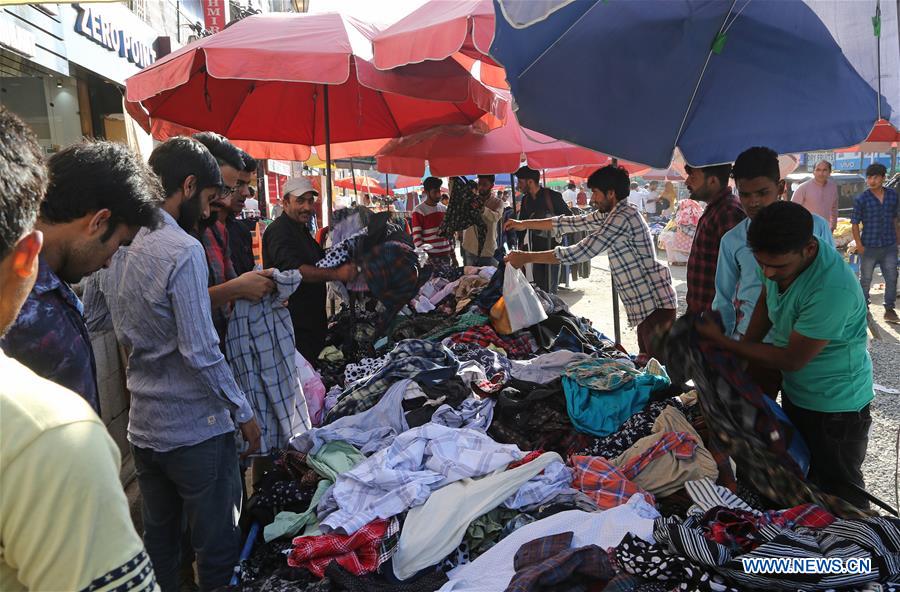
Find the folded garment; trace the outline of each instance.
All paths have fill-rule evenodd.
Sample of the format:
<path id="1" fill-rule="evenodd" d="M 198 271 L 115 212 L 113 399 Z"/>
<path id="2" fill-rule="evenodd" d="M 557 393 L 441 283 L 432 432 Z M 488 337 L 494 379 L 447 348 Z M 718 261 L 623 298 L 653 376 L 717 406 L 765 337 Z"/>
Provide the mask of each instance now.
<path id="1" fill-rule="evenodd" d="M 543 590 L 558 590 L 573 587 L 580 589 L 580 585 L 586 578 L 596 585 L 604 584 L 614 577 L 616 571 L 607 553 L 596 545 L 588 545 L 576 548 L 570 547 L 574 535 L 571 531 L 533 540 L 522 546 L 514 557 L 514 566 L 516 572 L 505 592 L 535 592 Z"/>

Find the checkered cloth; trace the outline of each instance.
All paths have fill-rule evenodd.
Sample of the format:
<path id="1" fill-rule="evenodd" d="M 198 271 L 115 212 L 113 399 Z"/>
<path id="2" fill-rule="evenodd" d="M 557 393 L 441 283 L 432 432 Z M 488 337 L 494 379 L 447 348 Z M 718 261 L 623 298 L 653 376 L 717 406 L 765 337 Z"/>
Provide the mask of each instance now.
<path id="1" fill-rule="evenodd" d="M 328 565 L 334 561 L 356 576 L 374 572 L 378 569 L 382 541 L 389 529 L 390 520 L 376 520 L 362 527 L 351 535 L 330 534 L 293 538 L 293 548 L 287 560 L 289 566 L 306 568 L 317 577 L 322 578 Z"/>
<path id="2" fill-rule="evenodd" d="M 526 331 L 521 331 L 509 336 L 500 336 L 491 325 L 478 325 L 456 334 L 450 336 L 449 340 L 455 343 L 473 343 L 485 348 L 492 345 L 505 350 L 509 359 L 523 359 L 531 356 L 537 349 L 537 344 L 533 336 Z"/>
<path id="3" fill-rule="evenodd" d="M 791 509 L 779 511 L 769 511 L 761 514 L 740 510 L 721 508 L 713 508 L 705 514 L 701 521 L 707 525 L 706 538 L 721 544 L 735 551 L 747 552 L 759 546 L 764 540 L 760 532 L 764 528 L 771 526 L 792 529 L 799 526 L 816 529 L 822 529 L 832 524 L 836 519 L 833 515 L 815 504 L 805 504 Z"/>
<path id="4" fill-rule="evenodd" d="M 373 455 L 349 471 L 339 475 L 329 497 L 337 504 L 338 510 L 323 519 L 320 528 L 351 533 L 375 519 L 395 516 L 410 508 L 423 504 L 434 490 L 464 478 L 482 476 L 506 467 L 509 463 L 525 456 L 516 446 L 499 444 L 480 431 L 466 428 L 452 428 L 430 423 L 401 433 L 390 446 Z"/>
<path id="5" fill-rule="evenodd" d="M 732 194 L 730 189 L 725 189 L 722 193 L 710 202 L 698 222 L 687 265 L 687 292 L 686 299 L 688 312 L 699 313 L 711 310 L 715 294 L 715 277 L 720 243 L 722 236 L 747 217 L 737 197 Z"/>
<path id="6" fill-rule="evenodd" d="M 656 259 L 652 236 L 644 219 L 633 205 L 623 201 L 618 203 L 611 213 L 595 212 L 579 216 L 560 216 L 553 219 L 553 229 L 558 236 L 573 232 L 589 232 L 588 236 L 572 246 L 558 246 L 553 250 L 560 262 L 571 265 L 588 260 L 605 251 L 609 252 L 610 269 L 612 280 L 625 307 L 629 323 L 635 327 L 657 309 L 677 309 L 677 299 L 669 268 Z"/>
<path id="7" fill-rule="evenodd" d="M 369 289 L 372 293 L 386 308 L 386 313 L 379 321 L 380 330 L 387 328 L 401 308 L 408 303 L 419 291 L 419 278 L 418 259 L 412 247 L 399 241 L 389 241 L 375 246 L 359 258 L 359 264 Z"/>
<path id="8" fill-rule="evenodd" d="M 275 449 L 285 448 L 290 438 L 296 433 L 310 429 L 311 424 L 297 369 L 294 331 L 290 311 L 282 305 L 303 281 L 298 270 L 273 273 L 276 291 L 256 303 L 242 299 L 235 302 L 233 314 L 229 322 L 226 343 L 227 356 L 236 381 L 248 399 L 262 433 L 260 454 L 266 454 Z"/>
<path id="9" fill-rule="evenodd" d="M 897 237 L 895 227 L 896 220 L 900 212 L 900 205 L 898 205 L 898 192 L 892 188 L 884 187 L 884 201 L 878 200 L 869 188 L 855 198 L 851 220 L 853 224 L 862 224 L 861 239 L 864 246 L 873 248 L 891 246 L 897 244 Z"/>

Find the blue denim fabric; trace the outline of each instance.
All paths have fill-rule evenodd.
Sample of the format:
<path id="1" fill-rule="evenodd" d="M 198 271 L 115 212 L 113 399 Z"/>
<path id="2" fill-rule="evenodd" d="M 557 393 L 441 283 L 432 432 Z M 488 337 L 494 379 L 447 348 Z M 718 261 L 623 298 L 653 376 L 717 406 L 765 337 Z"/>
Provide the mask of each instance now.
<path id="1" fill-rule="evenodd" d="M 885 247 L 867 247 L 861 257 L 860 269 L 861 283 L 867 304 L 869 300 L 869 293 L 875 266 L 880 266 L 885 283 L 884 307 L 889 308 L 894 308 L 897 294 L 898 264 L 898 246 L 896 245 Z"/>

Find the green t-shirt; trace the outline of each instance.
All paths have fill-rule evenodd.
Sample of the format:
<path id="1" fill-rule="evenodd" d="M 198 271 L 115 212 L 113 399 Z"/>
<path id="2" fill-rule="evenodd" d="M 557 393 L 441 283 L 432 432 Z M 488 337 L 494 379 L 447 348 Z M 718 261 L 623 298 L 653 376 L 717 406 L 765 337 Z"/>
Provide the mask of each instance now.
<path id="1" fill-rule="evenodd" d="M 792 330 L 810 339 L 829 340 L 828 345 L 800 371 L 783 373 L 783 391 L 790 401 L 799 407 L 820 412 L 837 412 L 858 411 L 873 399 L 872 362 L 867 350 L 866 304 L 859 282 L 850 268 L 834 248 L 818 239 L 819 245 L 818 254 L 812 264 L 781 294 L 776 282 L 763 278 L 767 293 L 767 304 L 769 317 L 773 324 L 772 334 L 776 347 L 787 347 Z"/>

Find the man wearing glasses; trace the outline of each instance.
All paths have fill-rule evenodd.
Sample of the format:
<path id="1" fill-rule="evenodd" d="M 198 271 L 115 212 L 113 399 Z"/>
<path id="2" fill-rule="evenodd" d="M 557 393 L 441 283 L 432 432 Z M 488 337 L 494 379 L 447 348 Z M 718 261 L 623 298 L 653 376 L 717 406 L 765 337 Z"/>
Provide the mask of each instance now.
<path id="1" fill-rule="evenodd" d="M 210 201 L 210 216 L 200 221 L 194 235 L 204 247 L 209 271 L 208 282 L 214 325 L 219 336 L 220 347 L 224 348 L 228 320 L 232 302 L 238 299 L 259 300 L 274 289 L 270 270 L 245 272 L 238 277 L 232 262 L 228 231 L 225 224 L 245 166 L 242 152 L 221 135 L 211 132 L 200 132 L 192 137 L 203 144 L 216 159 L 222 176 L 223 186 L 218 195 Z"/>
<path id="2" fill-rule="evenodd" d="M 356 276 L 356 265 L 349 263 L 334 269 L 317 268 L 315 264 L 324 257 L 324 250 L 315 240 L 309 230 L 309 222 L 315 214 L 317 193 L 308 177 L 296 177 L 288 180 L 283 189 L 283 213 L 265 229 L 262 239 L 263 266 L 283 271 L 298 269 L 302 277 L 301 285 L 290 297 L 288 304 L 294 328 L 296 347 L 306 360 L 315 365 L 319 354 L 323 348 L 327 331 L 326 304 L 326 281 L 350 281 Z"/>

